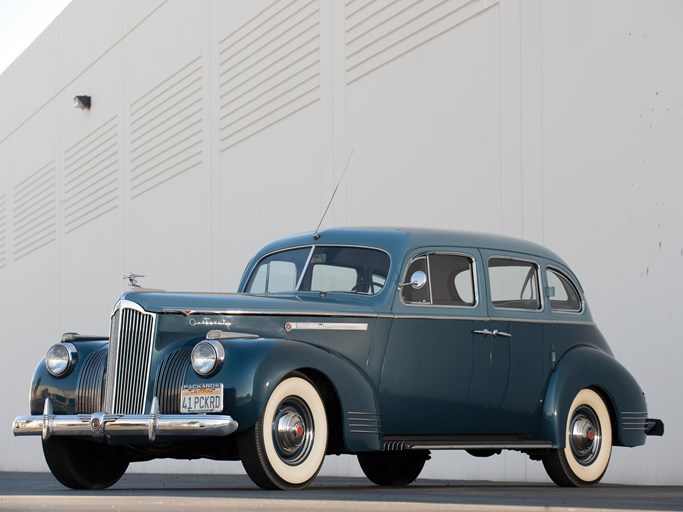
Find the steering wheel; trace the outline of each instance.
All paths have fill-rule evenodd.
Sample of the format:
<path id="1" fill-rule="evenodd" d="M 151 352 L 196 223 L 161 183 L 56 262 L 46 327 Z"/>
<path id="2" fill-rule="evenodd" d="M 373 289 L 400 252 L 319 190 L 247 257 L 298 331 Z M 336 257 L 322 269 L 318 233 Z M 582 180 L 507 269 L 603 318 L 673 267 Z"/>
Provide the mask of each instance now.
<path id="1" fill-rule="evenodd" d="M 374 288 L 377 287 L 381 290 L 384 286 L 384 285 L 385 284 L 372 281 L 362 281 L 353 286 L 351 289 L 352 292 L 359 292 L 359 289 L 366 286 L 370 286 L 373 291 L 372 292 L 374 295 Z M 360 292 L 363 293 L 365 292 Z"/>

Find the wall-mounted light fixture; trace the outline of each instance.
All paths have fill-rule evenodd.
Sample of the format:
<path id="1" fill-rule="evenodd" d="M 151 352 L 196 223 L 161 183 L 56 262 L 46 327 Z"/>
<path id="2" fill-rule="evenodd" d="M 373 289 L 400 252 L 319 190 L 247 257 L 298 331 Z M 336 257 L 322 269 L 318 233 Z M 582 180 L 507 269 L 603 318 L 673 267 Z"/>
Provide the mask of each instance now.
<path id="1" fill-rule="evenodd" d="M 91 96 L 87 95 L 78 95 L 74 97 L 74 107 L 83 110 L 87 110 L 91 108 Z"/>

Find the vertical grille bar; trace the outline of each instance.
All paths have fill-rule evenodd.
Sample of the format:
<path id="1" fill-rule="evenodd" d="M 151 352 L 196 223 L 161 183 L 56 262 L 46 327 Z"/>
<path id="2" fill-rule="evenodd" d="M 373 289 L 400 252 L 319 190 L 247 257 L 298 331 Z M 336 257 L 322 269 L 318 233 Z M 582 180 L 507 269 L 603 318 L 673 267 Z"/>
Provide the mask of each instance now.
<path id="1" fill-rule="evenodd" d="M 141 309 L 138 305 L 128 301 L 121 301 L 112 317 L 112 322 L 108 364 L 107 369 L 107 384 L 105 400 L 107 411 L 116 414 L 140 414 L 144 413 L 154 336 L 156 316 Z"/>

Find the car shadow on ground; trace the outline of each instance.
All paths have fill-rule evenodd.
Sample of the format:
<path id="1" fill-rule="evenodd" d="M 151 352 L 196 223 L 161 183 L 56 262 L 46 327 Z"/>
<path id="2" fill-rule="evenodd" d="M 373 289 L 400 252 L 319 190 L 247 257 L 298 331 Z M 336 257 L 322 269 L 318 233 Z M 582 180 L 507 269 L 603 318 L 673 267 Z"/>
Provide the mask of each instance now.
<path id="1" fill-rule="evenodd" d="M 0 495 L 7 496 L 98 496 L 103 498 L 121 496 L 180 498 L 208 498 L 315 501 L 409 503 L 537 507 L 562 507 L 593 508 L 609 510 L 683 510 L 683 486 L 637 486 L 602 484 L 588 488 L 561 488 L 549 483 L 504 483 L 485 481 L 458 481 L 419 479 L 409 486 L 397 488 L 376 486 L 361 478 L 318 477 L 307 489 L 295 491 L 265 491 L 255 486 L 245 475 L 126 474 L 114 487 L 99 491 L 86 490 L 76 491 L 63 487 L 48 473 L 0 473 Z"/>

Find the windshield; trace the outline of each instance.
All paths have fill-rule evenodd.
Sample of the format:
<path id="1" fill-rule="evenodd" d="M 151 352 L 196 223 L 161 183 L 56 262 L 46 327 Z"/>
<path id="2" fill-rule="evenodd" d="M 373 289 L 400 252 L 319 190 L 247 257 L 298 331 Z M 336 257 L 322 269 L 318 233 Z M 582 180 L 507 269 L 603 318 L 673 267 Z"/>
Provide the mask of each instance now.
<path id="1" fill-rule="evenodd" d="M 374 295 L 380 292 L 385 284 L 390 262 L 389 255 L 380 250 L 354 247 L 324 246 L 308 246 L 279 252 L 268 255 L 260 261 L 252 273 L 246 287 L 246 293 L 270 293 L 300 291 L 346 292 Z"/>

